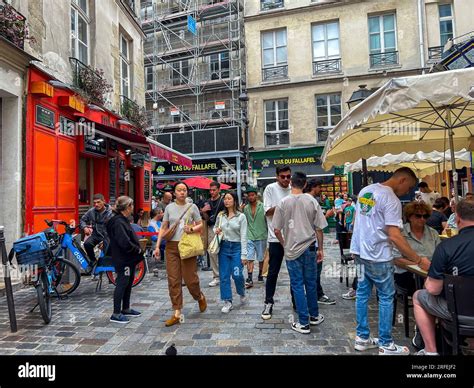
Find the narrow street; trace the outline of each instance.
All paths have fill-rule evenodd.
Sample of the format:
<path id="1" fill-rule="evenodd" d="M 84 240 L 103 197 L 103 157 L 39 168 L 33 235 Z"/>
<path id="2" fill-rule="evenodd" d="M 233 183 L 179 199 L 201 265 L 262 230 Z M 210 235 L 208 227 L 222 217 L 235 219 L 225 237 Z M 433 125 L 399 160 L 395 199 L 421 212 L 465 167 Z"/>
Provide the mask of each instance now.
<path id="1" fill-rule="evenodd" d="M 328 277 L 330 269 L 339 263 L 339 245 L 332 244 L 335 234 L 325 235 L 326 257 L 322 275 L 322 284 L 326 294 L 337 300 L 336 305 L 320 305 L 320 311 L 326 319 L 319 327 L 312 327 L 309 335 L 295 333 L 289 326 L 289 315 L 294 314 L 291 305 L 287 269 L 283 266 L 277 289 L 273 319 L 264 322 L 260 317 L 264 296 L 264 284 L 255 282 L 255 286 L 249 290 L 249 303 L 244 307 L 239 306 L 238 297 L 233 310 L 227 315 L 222 314 L 218 287 L 208 288 L 212 272 L 199 271 L 202 287 L 208 301 L 208 311 L 201 313 L 185 288 L 184 323 L 168 328 L 163 323 L 172 313 L 170 304 L 165 269 L 160 269 L 158 278 L 149 273 L 145 279 L 132 293 L 132 307 L 143 312 L 141 316 L 124 326 L 109 322 L 112 306 L 113 286 L 105 283 L 101 292 L 95 293 L 96 282 L 84 276 L 79 287 L 67 300 L 53 300 L 53 318 L 49 326 L 43 323 L 38 309 L 33 313 L 28 313 L 37 299 L 33 287 L 14 292 L 19 331 L 12 335 L 9 330 L 8 313 L 5 298 L 0 299 L 0 354 L 29 355 L 68 355 L 87 354 L 110 355 L 163 355 L 167 347 L 174 343 L 179 354 L 211 355 L 224 354 L 269 355 L 282 354 L 303 355 L 354 354 L 353 343 L 355 336 L 355 301 L 344 300 L 340 297 L 346 290 L 345 283 L 340 283 L 338 273 L 333 277 Z M 409 345 L 409 339 L 404 337 L 403 323 L 396 323 L 393 333 L 395 340 L 402 345 Z M 376 325 L 378 314 L 374 293 L 369 313 L 373 334 L 377 335 Z M 367 353 L 378 354 L 375 349 Z M 409 327 L 413 331 L 413 321 Z"/>

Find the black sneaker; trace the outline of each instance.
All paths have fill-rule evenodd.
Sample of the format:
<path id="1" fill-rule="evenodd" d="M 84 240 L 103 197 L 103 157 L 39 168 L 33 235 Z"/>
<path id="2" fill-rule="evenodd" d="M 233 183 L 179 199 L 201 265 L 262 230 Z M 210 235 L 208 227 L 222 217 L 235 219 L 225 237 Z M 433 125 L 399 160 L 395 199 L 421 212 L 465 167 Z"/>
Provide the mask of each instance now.
<path id="1" fill-rule="evenodd" d="M 419 350 L 424 349 L 425 345 L 422 337 L 416 326 L 415 327 L 415 332 L 414 337 L 413 337 L 411 342 L 415 349 Z"/>
<path id="2" fill-rule="evenodd" d="M 245 283 L 245 288 L 247 289 L 253 287 L 253 280 L 249 279 L 247 279 Z"/>
<path id="3" fill-rule="evenodd" d="M 264 282 L 264 280 L 263 276 L 258 276 L 258 282 Z"/>
<path id="4" fill-rule="evenodd" d="M 268 320 L 272 318 L 273 303 L 266 303 L 263 311 L 261 315 L 261 318 L 265 320 Z"/>
<path id="5" fill-rule="evenodd" d="M 332 305 L 336 304 L 336 301 L 330 298 L 326 295 L 324 294 L 318 299 L 318 303 L 321 304 L 328 305 Z"/>
<path id="6" fill-rule="evenodd" d="M 123 324 L 128 324 L 130 321 L 127 317 L 122 314 L 117 315 L 113 314 L 110 319 L 110 322 L 118 323 Z"/>
<path id="7" fill-rule="evenodd" d="M 304 326 L 302 325 L 298 322 L 295 322 L 291 324 L 291 328 L 295 331 L 296 331 L 302 334 L 310 334 L 311 330 L 310 329 L 310 325 L 308 324 Z"/>
<path id="8" fill-rule="evenodd" d="M 138 311 L 133 309 L 130 309 L 126 311 L 123 310 L 122 313 L 124 316 L 129 317 L 137 317 L 141 316 L 141 312 Z"/>
<path id="9" fill-rule="evenodd" d="M 310 325 L 317 325 L 321 324 L 324 320 L 325 319 L 323 315 L 321 314 L 320 314 L 316 317 L 314 317 L 310 316 Z"/>

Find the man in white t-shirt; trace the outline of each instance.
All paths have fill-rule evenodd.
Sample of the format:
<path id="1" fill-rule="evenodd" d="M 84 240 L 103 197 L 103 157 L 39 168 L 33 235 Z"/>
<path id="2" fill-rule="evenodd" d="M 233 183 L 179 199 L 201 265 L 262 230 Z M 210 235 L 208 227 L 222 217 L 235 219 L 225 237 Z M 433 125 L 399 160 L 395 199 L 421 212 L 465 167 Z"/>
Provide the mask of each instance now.
<path id="1" fill-rule="evenodd" d="M 440 198 L 440 194 L 435 192 L 431 190 L 426 182 L 421 182 L 417 185 L 420 190 L 420 199 L 424 202 L 431 207 L 433 206 L 436 199 Z"/>
<path id="2" fill-rule="evenodd" d="M 274 301 L 274 296 L 277 282 L 285 250 L 275 235 L 274 228 L 272 224 L 273 217 L 276 207 L 282 199 L 288 196 L 291 192 L 290 184 L 291 176 L 291 170 L 289 166 L 283 166 L 276 169 L 276 177 L 277 181 L 267 186 L 264 191 L 263 198 L 265 214 L 267 219 L 269 251 L 269 266 L 265 289 L 265 304 L 264 309 L 261 315 L 262 319 L 266 320 L 271 319 Z"/>
<path id="3" fill-rule="evenodd" d="M 358 272 L 358 285 L 356 293 L 356 317 L 357 323 L 355 345 L 356 350 L 362 351 L 378 347 L 380 354 L 409 354 L 409 348 L 395 345 L 392 338 L 393 303 L 395 291 L 393 274 L 394 270 L 392 249 L 394 244 L 404 257 L 426 270 L 430 264 L 428 258 L 419 256 L 410 246 L 401 233 L 402 223 L 402 207 L 398 197 L 406 194 L 417 184 L 417 177 L 411 169 L 404 167 L 395 171 L 391 178 L 385 182 L 373 184 L 363 188 L 359 194 L 356 209 L 356 216 L 350 252 L 355 255 Z M 379 338 L 371 338 L 368 320 L 368 301 L 371 296 L 373 287 L 375 285 L 379 299 Z"/>

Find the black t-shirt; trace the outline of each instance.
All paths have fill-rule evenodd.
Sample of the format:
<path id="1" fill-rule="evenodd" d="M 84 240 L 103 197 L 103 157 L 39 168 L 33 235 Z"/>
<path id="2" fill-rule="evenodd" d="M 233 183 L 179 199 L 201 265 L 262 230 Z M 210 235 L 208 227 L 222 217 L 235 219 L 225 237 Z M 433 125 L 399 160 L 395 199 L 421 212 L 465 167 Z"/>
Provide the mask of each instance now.
<path id="1" fill-rule="evenodd" d="M 443 222 L 447 222 L 447 217 L 442 213 L 438 211 L 433 211 L 430 217 L 427 221 L 426 224 L 436 230 L 437 230 L 439 234 L 441 234 L 443 230 L 443 226 L 442 224 Z"/>
<path id="2" fill-rule="evenodd" d="M 215 225 L 217 214 L 221 211 L 225 210 L 224 202 L 223 197 L 219 197 L 221 198 L 214 200 L 209 199 L 209 200 L 205 202 L 208 202 L 211 208 L 211 210 L 207 212 L 207 213 L 209 217 L 208 225 L 211 226 Z"/>
<path id="3" fill-rule="evenodd" d="M 474 277 L 474 225 L 460 230 L 458 235 L 445 240 L 438 245 L 434 252 L 431 265 L 428 274 L 429 277 L 440 280 L 444 279 L 445 274 L 469 277 Z"/>

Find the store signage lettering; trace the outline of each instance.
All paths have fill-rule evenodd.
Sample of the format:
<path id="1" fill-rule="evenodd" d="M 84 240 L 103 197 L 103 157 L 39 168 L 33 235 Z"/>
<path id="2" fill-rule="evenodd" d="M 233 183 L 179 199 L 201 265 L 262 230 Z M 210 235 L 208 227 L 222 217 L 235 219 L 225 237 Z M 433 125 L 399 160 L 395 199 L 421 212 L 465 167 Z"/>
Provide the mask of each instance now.
<path id="1" fill-rule="evenodd" d="M 35 120 L 36 124 L 39 124 L 48 128 L 55 129 L 55 116 L 54 111 L 45 108 L 39 105 L 36 105 L 36 116 Z"/>
<path id="2" fill-rule="evenodd" d="M 258 167 L 261 166 L 261 168 L 267 168 L 271 166 L 294 165 L 318 164 L 320 164 L 320 159 L 317 157 L 312 156 L 308 157 L 290 157 L 286 158 L 270 159 L 254 160 L 254 167 Z"/>
<path id="3" fill-rule="evenodd" d="M 192 167 L 190 167 L 168 163 L 161 163 L 157 164 L 153 171 L 155 175 L 159 176 L 174 175 L 181 175 L 181 174 L 189 176 L 198 175 L 204 175 L 219 174 L 219 171 L 225 169 L 225 165 L 217 159 L 212 159 L 208 160 L 204 160 L 199 163 L 199 161 L 194 161 Z M 231 158 L 227 160 L 231 166 L 235 165 L 235 158 Z"/>
<path id="4" fill-rule="evenodd" d="M 107 152 L 107 144 L 105 140 L 106 139 L 84 136 L 84 151 L 88 153 L 91 153 L 97 155 L 106 156 Z"/>
<path id="5" fill-rule="evenodd" d="M 112 121 L 109 116 L 102 115 L 101 118 L 101 122 L 103 125 L 107 125 L 107 126 L 116 128 L 117 127 L 117 123 L 116 121 Z"/>
<path id="6" fill-rule="evenodd" d="M 192 168 L 187 167 L 185 166 L 173 165 L 171 169 L 172 172 L 176 172 L 195 171 L 202 171 L 213 170 L 217 170 L 218 168 L 216 163 L 209 163 L 207 164 L 193 164 Z"/>

